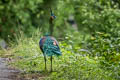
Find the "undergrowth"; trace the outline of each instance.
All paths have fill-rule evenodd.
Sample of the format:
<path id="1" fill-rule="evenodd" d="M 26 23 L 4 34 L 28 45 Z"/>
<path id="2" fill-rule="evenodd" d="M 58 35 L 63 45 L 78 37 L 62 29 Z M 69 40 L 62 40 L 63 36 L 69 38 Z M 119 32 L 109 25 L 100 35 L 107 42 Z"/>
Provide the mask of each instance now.
<path id="1" fill-rule="evenodd" d="M 100 58 L 93 57 L 88 56 L 90 55 L 83 56 L 83 52 L 80 51 L 81 47 L 77 45 L 73 45 L 75 46 L 69 44 L 64 41 L 59 41 L 61 50 L 62 52 L 62 56 L 56 57 L 58 56 L 54 56 L 53 61 L 53 71 L 54 72 L 50 73 L 50 60 L 48 56 L 47 59 L 47 71 L 45 71 L 44 66 L 44 58 L 42 52 L 40 51 L 38 43 L 39 43 L 39 39 L 40 35 L 34 35 L 30 38 L 28 38 L 21 34 L 22 35 L 18 38 L 17 39 L 17 44 L 12 44 L 10 45 L 12 46 L 10 50 L 7 51 L 15 56 L 12 56 L 12 57 L 14 60 L 11 64 L 22 71 L 24 75 L 29 74 L 39 74 L 41 75 L 37 76 L 37 79 L 57 80 L 116 80 L 112 77 L 111 73 L 113 72 L 111 70 L 107 70 L 102 67 L 101 66 L 101 60 L 98 59 Z M 73 50 L 74 49 L 76 50 Z"/>

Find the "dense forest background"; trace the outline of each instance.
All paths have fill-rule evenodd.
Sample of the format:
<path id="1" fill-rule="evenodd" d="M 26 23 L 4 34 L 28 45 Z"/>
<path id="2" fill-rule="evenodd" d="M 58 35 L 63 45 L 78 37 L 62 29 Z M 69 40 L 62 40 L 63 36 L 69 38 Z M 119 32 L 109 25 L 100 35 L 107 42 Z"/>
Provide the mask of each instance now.
<path id="1" fill-rule="evenodd" d="M 18 0 L 20 1 L 14 0 L 1 0 L 0 3 L 0 36 L 3 38 L 7 38 L 9 34 L 11 36 L 18 33 L 21 30 L 28 35 L 31 35 L 32 32 L 36 32 L 34 31 L 36 28 L 40 28 L 41 30 L 41 32 L 46 32 L 48 28 L 49 24 L 48 24 L 50 13 L 50 8 L 54 9 L 53 10 L 53 11 L 57 17 L 54 24 L 55 24 L 54 29 L 54 35 L 60 36 L 64 36 L 66 33 L 71 32 L 72 28 L 70 24 L 69 26 L 69 23 L 75 26 L 76 23 L 77 31 L 87 34 L 93 35 L 98 31 L 112 34 L 117 37 L 120 24 L 120 19 L 119 21 L 120 13 L 119 9 L 120 7 L 120 1 L 118 0 L 92 0 L 90 1 L 86 0 L 82 1 L 76 0 L 53 0 L 25 0 Z M 62 32 L 62 33 L 60 32 L 61 30 Z"/>
<path id="2" fill-rule="evenodd" d="M 39 67 L 40 65 L 39 60 L 43 61 L 42 60 L 42 59 L 35 58 L 37 59 L 33 60 L 29 57 L 34 56 L 32 52 L 36 52 L 36 53 L 40 52 L 38 47 L 36 47 L 41 36 L 48 32 L 49 28 L 50 8 L 52 9 L 54 14 L 56 15 L 56 20 L 55 18 L 54 23 L 53 36 L 56 37 L 60 44 L 63 53 L 67 53 L 63 57 L 67 59 L 72 62 L 68 62 L 62 58 L 63 61 L 61 61 L 57 60 L 56 64 L 56 68 L 61 68 L 57 74 L 57 72 L 51 75 L 52 80 L 56 79 L 59 77 L 61 79 L 71 79 L 92 80 L 96 80 L 97 77 L 98 79 L 99 80 L 119 80 L 120 78 L 120 0 L 0 0 L 0 37 L 8 42 L 12 48 L 13 48 L 12 53 L 18 53 L 22 54 L 22 57 L 24 54 L 24 58 L 28 58 L 28 57 L 32 60 L 31 62 L 26 62 L 34 66 L 33 64 L 38 64 Z M 29 50 L 34 48 L 36 50 L 34 51 L 30 50 L 31 56 L 26 56 L 28 55 L 25 53 L 29 53 L 29 51 L 27 51 L 28 47 L 29 45 Z M 21 68 L 21 66 L 19 64 L 20 62 L 19 62 L 15 64 Z M 31 67 L 29 65 L 27 68 L 29 69 L 28 72 L 30 71 Z M 14 48 L 12 44 L 18 48 Z M 22 68 L 26 68 L 25 64 Z M 33 43 L 29 43 L 28 40 L 32 42 Z M 66 76 L 67 74 L 67 78 L 65 78 Z M 95 74 L 96 78 L 94 76 Z M 23 46 L 25 47 L 20 47 Z M 78 61 L 80 60 L 81 62 Z M 78 69 L 75 68 L 77 67 Z"/>

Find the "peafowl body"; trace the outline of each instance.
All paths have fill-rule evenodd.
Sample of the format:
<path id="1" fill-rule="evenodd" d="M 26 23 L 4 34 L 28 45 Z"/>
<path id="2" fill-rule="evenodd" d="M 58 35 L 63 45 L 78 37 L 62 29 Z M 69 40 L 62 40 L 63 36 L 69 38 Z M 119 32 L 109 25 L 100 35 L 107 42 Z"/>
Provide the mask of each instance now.
<path id="1" fill-rule="evenodd" d="M 57 41 L 54 37 L 50 36 L 44 36 L 44 37 L 40 39 L 39 45 L 42 52 L 43 52 L 45 63 L 45 71 L 47 69 L 46 64 L 46 60 L 47 62 L 46 56 L 50 56 L 51 58 L 50 57 L 51 63 L 51 73 L 52 71 L 52 56 L 55 55 L 61 55 L 62 53 L 61 54 L 60 49 Z"/>
<path id="2" fill-rule="evenodd" d="M 40 49 L 41 49 L 44 55 L 50 56 L 57 55 L 61 55 L 60 49 L 57 41 L 54 37 L 48 36 L 44 36 L 44 37 L 40 39 L 39 46 L 40 44 Z"/>
<path id="3" fill-rule="evenodd" d="M 52 71 L 52 57 L 53 55 L 57 55 L 58 56 L 62 54 L 60 50 L 59 45 L 56 39 L 53 37 L 49 35 L 46 35 L 40 39 L 39 44 L 40 48 L 43 53 L 45 62 L 45 71 L 47 69 L 46 64 L 47 59 L 46 56 L 50 56 L 51 64 L 51 73 Z M 51 11 L 51 14 L 49 22 L 50 22 L 50 30 L 52 32 L 50 32 L 52 36 L 53 29 L 52 31 L 53 27 L 53 20 L 57 17 L 52 13 L 52 9 Z"/>

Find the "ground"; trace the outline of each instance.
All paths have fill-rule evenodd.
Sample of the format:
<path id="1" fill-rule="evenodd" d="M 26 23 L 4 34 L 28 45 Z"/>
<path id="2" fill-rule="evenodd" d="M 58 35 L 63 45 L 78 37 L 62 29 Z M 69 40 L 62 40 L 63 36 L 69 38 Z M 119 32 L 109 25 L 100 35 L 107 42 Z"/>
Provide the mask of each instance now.
<path id="1" fill-rule="evenodd" d="M 20 79 L 19 79 L 17 75 L 19 74 L 19 70 L 17 70 L 8 66 L 7 63 L 7 59 L 9 58 L 0 58 L 0 80 L 22 80 Z"/>

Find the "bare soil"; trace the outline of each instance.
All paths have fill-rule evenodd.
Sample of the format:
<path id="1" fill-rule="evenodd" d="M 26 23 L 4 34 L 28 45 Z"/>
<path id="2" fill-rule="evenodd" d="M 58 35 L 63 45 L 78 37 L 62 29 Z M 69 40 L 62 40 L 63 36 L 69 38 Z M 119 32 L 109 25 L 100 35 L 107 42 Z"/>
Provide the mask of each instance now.
<path id="1" fill-rule="evenodd" d="M 17 76 L 19 76 L 20 71 L 15 69 L 8 66 L 7 62 L 7 58 L 0 58 L 0 80 L 23 80 L 25 79 L 21 79 Z"/>

